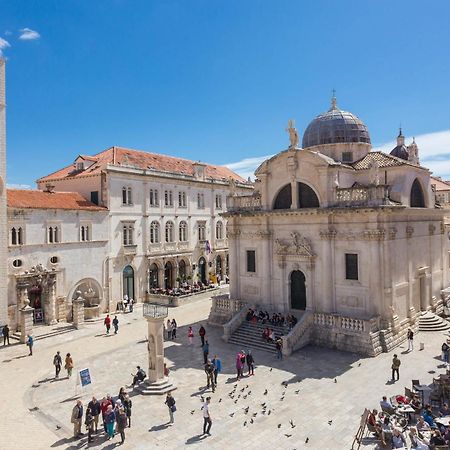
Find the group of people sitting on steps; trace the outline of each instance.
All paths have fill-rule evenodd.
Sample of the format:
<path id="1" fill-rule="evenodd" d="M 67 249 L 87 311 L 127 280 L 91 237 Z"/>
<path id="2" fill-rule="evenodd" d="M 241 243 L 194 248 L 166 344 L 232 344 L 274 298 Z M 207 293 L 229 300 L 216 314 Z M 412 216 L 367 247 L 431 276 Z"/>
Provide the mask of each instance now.
<path id="1" fill-rule="evenodd" d="M 285 317 L 279 313 L 273 313 L 271 317 L 267 311 L 258 311 L 249 308 L 246 315 L 246 320 L 250 322 L 257 323 L 266 324 L 270 323 L 274 326 L 287 326 L 290 330 L 295 326 L 298 321 L 296 317 L 292 315 L 288 315 Z"/>

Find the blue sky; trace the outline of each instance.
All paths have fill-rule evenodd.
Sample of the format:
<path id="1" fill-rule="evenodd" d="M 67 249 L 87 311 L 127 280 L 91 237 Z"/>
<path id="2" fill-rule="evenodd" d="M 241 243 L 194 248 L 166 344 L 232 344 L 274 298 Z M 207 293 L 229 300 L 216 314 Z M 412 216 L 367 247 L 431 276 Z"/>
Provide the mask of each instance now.
<path id="1" fill-rule="evenodd" d="M 33 184 L 35 179 L 72 162 L 78 153 L 93 154 L 113 145 L 130 147 L 219 164 L 228 164 L 246 174 L 264 157 L 285 149 L 289 143 L 285 131 L 287 120 L 293 117 L 301 134 L 311 119 L 328 108 L 332 89 L 336 89 L 339 106 L 360 116 L 368 126 L 374 146 L 383 146 L 395 138 L 400 122 L 407 137 L 415 135 L 424 160 L 437 173 L 450 177 L 450 76 L 450 26 L 450 1 L 345 1 L 164 0 L 45 0 L 0 0 L 0 39 L 0 48 L 7 59 L 8 133 L 8 184 Z M 31 30 L 38 34 L 23 38 Z"/>

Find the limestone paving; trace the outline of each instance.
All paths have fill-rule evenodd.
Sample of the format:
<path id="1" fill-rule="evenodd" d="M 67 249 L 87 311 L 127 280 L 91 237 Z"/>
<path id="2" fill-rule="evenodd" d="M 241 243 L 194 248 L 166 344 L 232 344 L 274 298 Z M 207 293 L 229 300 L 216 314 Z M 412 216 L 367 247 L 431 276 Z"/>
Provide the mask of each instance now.
<path id="1" fill-rule="evenodd" d="M 245 448 L 298 449 L 350 449 L 364 407 L 377 407 L 381 396 L 402 393 L 405 387 L 411 387 L 411 378 L 419 378 L 422 383 L 430 383 L 443 370 L 437 358 L 445 333 L 418 333 L 416 340 L 416 350 L 406 355 L 404 346 L 396 349 L 401 359 L 400 382 L 389 383 L 392 352 L 373 358 L 362 358 L 356 354 L 309 346 L 280 361 L 272 354 L 254 350 L 256 365 L 255 376 L 235 382 L 235 354 L 240 347 L 222 342 L 220 329 L 206 324 L 211 302 L 205 299 L 169 310 L 169 318 L 175 317 L 179 325 L 177 341 L 165 342 L 166 361 L 171 370 L 169 379 L 178 386 L 174 394 L 177 407 L 174 426 L 167 425 L 169 419 L 163 396 L 142 396 L 130 389 L 133 404 L 132 427 L 126 430 L 127 437 L 123 447 L 133 449 L 163 448 L 167 449 L 190 448 L 204 448 L 223 449 L 245 444 Z M 7 412 L 0 423 L 0 449 L 75 449 L 87 447 L 87 436 L 79 440 L 72 440 L 71 411 L 78 395 L 87 403 L 93 394 L 100 398 L 107 393 L 116 396 L 121 386 L 128 386 L 137 364 L 147 368 L 146 325 L 141 309 L 137 308 L 134 313 L 119 315 L 120 327 L 118 335 L 105 336 L 102 323 L 88 324 L 82 329 L 36 341 L 34 355 L 28 358 L 26 346 L 18 345 L 0 349 L 0 363 L 2 396 Z M 205 325 L 210 346 L 210 356 L 219 355 L 224 365 L 215 394 L 205 389 L 206 377 L 203 371 L 203 358 L 198 335 L 190 347 L 187 338 L 187 325 L 193 324 L 196 333 L 201 323 Z M 52 359 L 56 350 L 73 355 L 76 369 L 90 368 L 93 381 L 92 387 L 85 390 L 76 385 L 76 377 L 54 381 Z M 201 397 L 212 396 L 210 408 L 213 420 L 212 437 L 202 436 Z M 121 442 L 117 436 L 113 441 L 106 441 L 103 433 L 99 433 L 90 447 L 97 449 L 112 449 Z M 366 440 L 361 448 L 376 448 L 372 441 Z M 425 342 L 425 350 L 419 351 L 419 342 Z"/>

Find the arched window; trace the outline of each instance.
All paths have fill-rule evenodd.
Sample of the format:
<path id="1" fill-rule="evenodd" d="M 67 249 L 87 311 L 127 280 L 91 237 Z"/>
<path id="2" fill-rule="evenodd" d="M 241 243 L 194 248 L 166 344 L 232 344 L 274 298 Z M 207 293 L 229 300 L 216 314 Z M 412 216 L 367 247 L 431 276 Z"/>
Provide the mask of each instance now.
<path id="1" fill-rule="evenodd" d="M 216 224 L 216 239 L 223 239 L 223 223 L 220 221 L 219 220 Z"/>
<path id="2" fill-rule="evenodd" d="M 299 203 L 298 208 L 316 208 L 320 206 L 318 199 L 316 194 L 312 188 L 306 184 L 299 182 L 298 185 L 298 199 Z"/>
<path id="3" fill-rule="evenodd" d="M 178 266 L 179 278 L 183 281 L 185 281 L 186 277 L 186 263 L 183 259 L 179 261 Z"/>
<path id="4" fill-rule="evenodd" d="M 151 289 L 158 288 L 159 286 L 159 275 L 158 266 L 154 263 L 150 265 L 149 272 L 149 288 Z"/>
<path id="5" fill-rule="evenodd" d="M 292 199 L 291 184 L 287 184 L 280 190 L 275 200 L 273 209 L 290 209 L 291 207 Z"/>
<path id="6" fill-rule="evenodd" d="M 174 238 L 173 234 L 173 230 L 174 226 L 173 227 L 173 222 L 170 221 L 166 223 L 165 228 L 165 241 L 169 243 L 169 242 L 173 242 Z"/>
<path id="7" fill-rule="evenodd" d="M 187 240 L 187 224 L 185 221 L 181 221 L 179 225 L 179 241 L 182 242 L 186 242 Z"/>
<path id="8" fill-rule="evenodd" d="M 424 208 L 425 206 L 424 194 L 420 183 L 416 178 L 413 183 L 411 188 L 410 199 L 410 207 L 417 207 Z"/>
<path id="9" fill-rule="evenodd" d="M 150 231 L 150 243 L 154 244 L 160 242 L 160 227 L 159 222 L 155 221 L 153 221 L 151 222 Z"/>
<path id="10" fill-rule="evenodd" d="M 13 227 L 11 230 L 11 245 L 22 245 L 23 243 L 23 232 L 22 227 Z"/>

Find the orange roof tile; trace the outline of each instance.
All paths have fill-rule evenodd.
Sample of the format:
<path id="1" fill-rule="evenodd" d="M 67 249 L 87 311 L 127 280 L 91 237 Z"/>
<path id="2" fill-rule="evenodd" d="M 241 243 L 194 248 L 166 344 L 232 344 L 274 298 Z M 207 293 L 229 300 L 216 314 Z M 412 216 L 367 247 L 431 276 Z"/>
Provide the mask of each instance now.
<path id="1" fill-rule="evenodd" d="M 431 177 L 431 184 L 435 185 L 437 191 L 443 191 L 450 190 L 450 182 L 446 181 L 440 179 L 435 177 Z"/>
<path id="2" fill-rule="evenodd" d="M 190 176 L 194 176 L 194 161 L 161 154 L 151 153 L 143 151 L 118 147 L 112 147 L 91 157 L 95 161 L 87 170 L 79 171 L 72 165 L 66 167 L 39 179 L 38 182 L 50 181 L 51 180 L 72 177 L 79 177 L 87 175 L 99 173 L 105 168 L 107 164 L 119 166 L 131 167 L 139 169 L 144 169 Z M 239 182 L 245 183 L 247 181 L 227 167 L 205 164 L 206 178 L 217 180 L 226 180 L 230 177 Z"/>
<path id="3" fill-rule="evenodd" d="M 29 190 L 7 189 L 7 206 L 13 208 L 51 209 L 78 210 L 88 210 L 95 211 L 106 210 L 106 208 L 97 205 L 87 200 L 80 194 L 76 192 L 48 192 L 36 190 Z"/>

